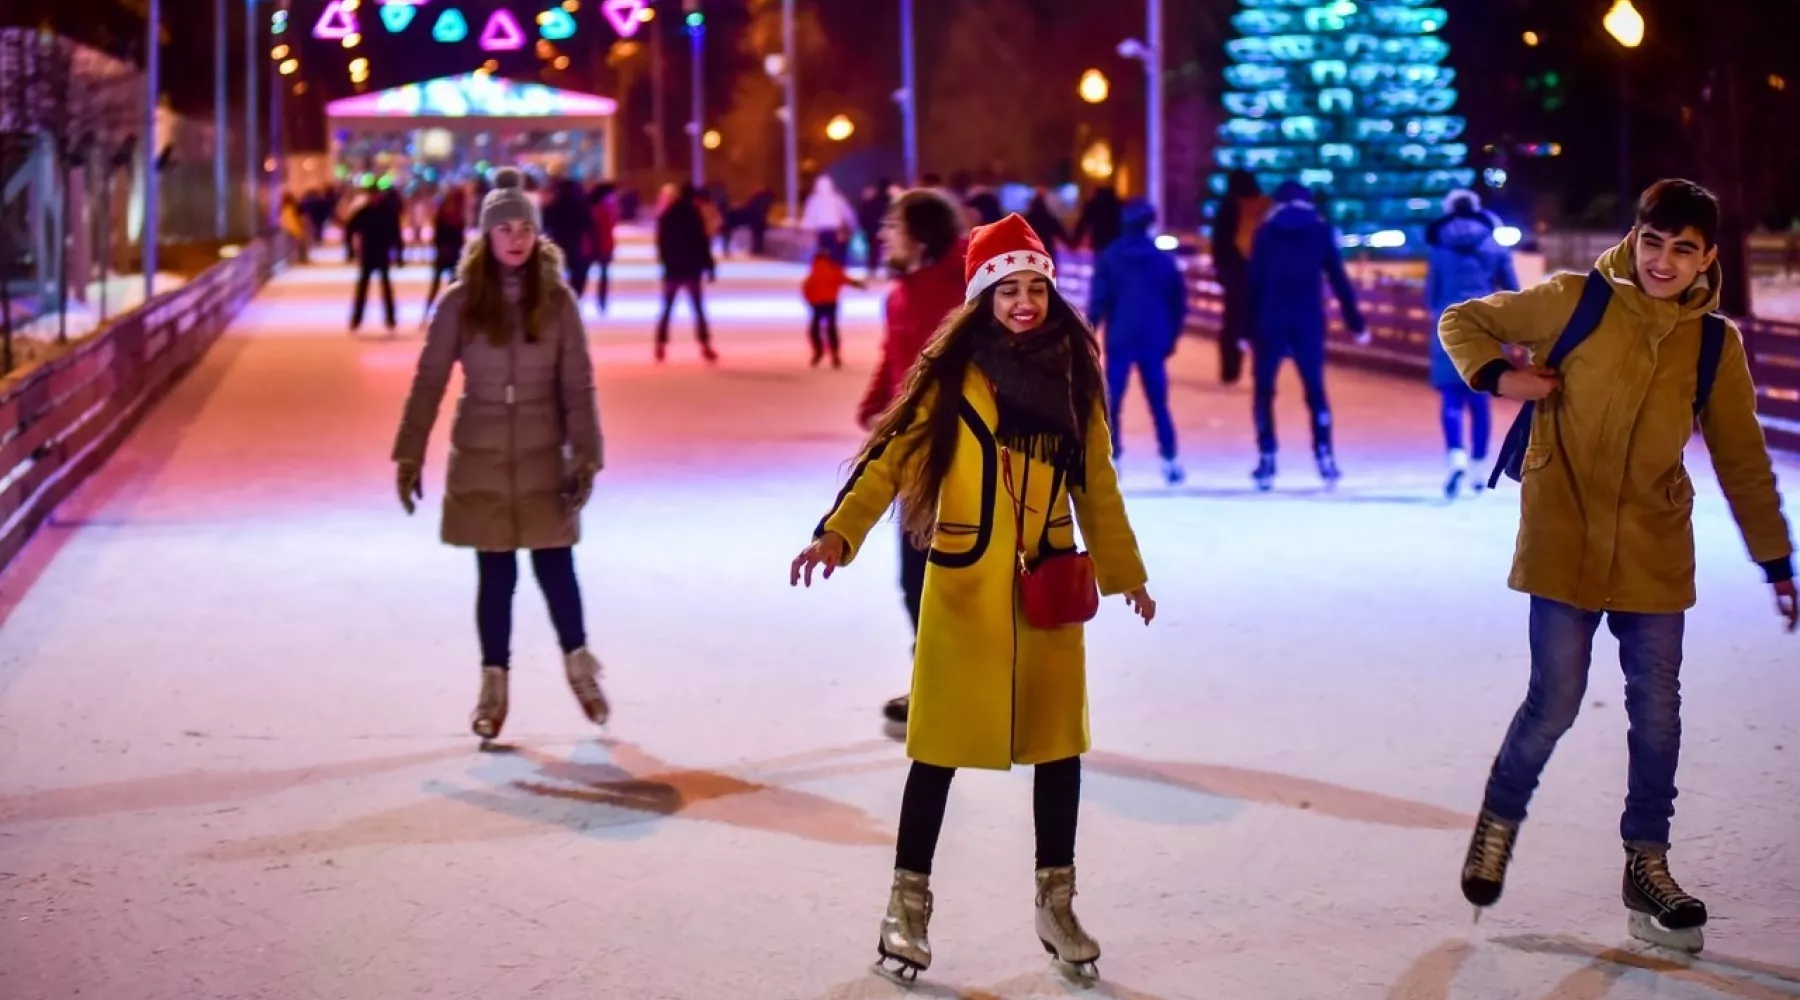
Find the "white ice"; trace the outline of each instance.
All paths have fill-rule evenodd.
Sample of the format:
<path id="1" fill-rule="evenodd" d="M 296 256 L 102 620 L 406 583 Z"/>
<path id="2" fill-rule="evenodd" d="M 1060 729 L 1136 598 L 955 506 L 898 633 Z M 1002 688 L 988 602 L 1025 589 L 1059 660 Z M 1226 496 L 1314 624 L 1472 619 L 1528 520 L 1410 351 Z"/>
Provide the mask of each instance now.
<path id="1" fill-rule="evenodd" d="M 529 573 L 520 585 L 511 754 L 478 754 L 465 722 L 477 689 L 472 557 L 436 543 L 443 428 L 428 471 L 427 511 L 409 521 L 398 509 L 386 454 L 419 341 L 423 267 L 402 271 L 401 337 L 384 340 L 377 304 L 359 339 L 345 333 L 350 272 L 336 258 L 281 277 L 0 579 L 0 996 L 12 1000 L 215 998 L 642 998 L 846 1000 L 903 994 L 871 974 L 906 760 L 882 730 L 877 706 L 906 687 L 908 643 L 889 526 L 856 565 L 811 592 L 788 588 L 785 569 L 831 498 L 859 439 L 851 418 L 878 344 L 877 297 L 851 293 L 845 372 L 808 370 L 796 268 L 728 261 L 713 292 L 721 366 L 707 369 L 680 319 L 667 366 L 650 361 L 654 276 L 639 247 L 619 269 L 615 315 L 593 323 L 609 458 L 578 554 L 589 624 L 615 707 L 611 731 L 597 739 L 563 686 L 552 636 Z M 1414 381 L 1338 369 L 1331 379 L 1346 480 L 1335 496 L 1315 488 L 1296 381 L 1282 383 L 1283 474 L 1273 496 L 1249 492 L 1248 390 L 1219 388 L 1210 343 L 1178 354 L 1175 399 L 1191 485 L 1161 487 L 1141 397 L 1126 401 L 1128 501 L 1162 610 L 1149 629 L 1112 601 L 1089 632 L 1093 735 L 1079 841 L 1080 915 L 1104 946 L 1101 983 L 1087 991 L 1058 979 L 1033 936 L 1030 773 L 964 773 L 956 782 L 935 876 L 934 964 L 917 994 L 989 1000 L 1087 995 L 1125 1000 L 1570 1000 L 1800 997 L 1800 637 L 1781 634 L 1770 596 L 1705 472 L 1696 516 L 1702 604 L 1691 614 L 1675 871 L 1714 911 L 1706 963 L 1679 962 L 1629 943 L 1618 895 L 1626 729 L 1614 644 L 1602 634 L 1585 711 L 1550 765 L 1502 902 L 1473 927 L 1456 876 L 1488 764 L 1525 686 L 1525 599 L 1503 588 L 1517 517 L 1516 489 L 1445 505 L 1434 393 Z"/>

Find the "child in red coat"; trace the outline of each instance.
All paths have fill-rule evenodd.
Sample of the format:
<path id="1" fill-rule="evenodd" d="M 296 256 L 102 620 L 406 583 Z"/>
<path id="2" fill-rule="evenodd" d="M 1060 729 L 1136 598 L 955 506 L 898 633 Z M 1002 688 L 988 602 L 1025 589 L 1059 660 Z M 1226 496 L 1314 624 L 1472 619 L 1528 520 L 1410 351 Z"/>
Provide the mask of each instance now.
<path id="1" fill-rule="evenodd" d="M 849 278 L 845 268 L 828 253 L 822 251 L 815 254 L 810 270 L 802 285 L 802 293 L 811 309 L 809 337 L 812 348 L 812 366 L 817 367 L 821 362 L 828 342 L 833 368 L 842 368 L 838 316 L 841 291 L 847 285 L 866 290 L 866 283 Z"/>

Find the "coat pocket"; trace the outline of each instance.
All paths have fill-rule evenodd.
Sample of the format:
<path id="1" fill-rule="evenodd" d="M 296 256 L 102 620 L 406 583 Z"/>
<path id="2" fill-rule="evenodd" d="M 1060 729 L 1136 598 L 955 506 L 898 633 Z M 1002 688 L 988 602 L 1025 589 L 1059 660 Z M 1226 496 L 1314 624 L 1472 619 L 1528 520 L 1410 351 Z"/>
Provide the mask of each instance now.
<path id="1" fill-rule="evenodd" d="M 987 545 L 987 538 L 979 525 L 958 522 L 940 521 L 935 526 L 930 556 L 933 562 L 952 567 L 961 567 L 972 565 L 979 560 Z"/>

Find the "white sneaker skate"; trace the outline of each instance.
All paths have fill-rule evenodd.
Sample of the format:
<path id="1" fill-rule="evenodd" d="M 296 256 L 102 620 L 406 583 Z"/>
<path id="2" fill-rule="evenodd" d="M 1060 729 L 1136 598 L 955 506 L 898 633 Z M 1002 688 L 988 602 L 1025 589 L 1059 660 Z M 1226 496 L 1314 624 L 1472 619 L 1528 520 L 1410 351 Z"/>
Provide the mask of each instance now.
<path id="1" fill-rule="evenodd" d="M 566 678 L 571 689 L 586 716 L 597 725 L 605 725 L 609 718 L 610 707 L 599 683 L 601 667 L 597 659 L 585 647 L 565 655 L 564 660 Z"/>
<path id="2" fill-rule="evenodd" d="M 1039 939 L 1045 950 L 1079 978 L 1093 979 L 1098 977 L 1097 961 L 1101 954 L 1099 943 L 1085 931 L 1072 909 L 1072 900 L 1075 893 L 1075 869 L 1071 866 L 1039 869 L 1036 873 L 1036 928 Z"/>

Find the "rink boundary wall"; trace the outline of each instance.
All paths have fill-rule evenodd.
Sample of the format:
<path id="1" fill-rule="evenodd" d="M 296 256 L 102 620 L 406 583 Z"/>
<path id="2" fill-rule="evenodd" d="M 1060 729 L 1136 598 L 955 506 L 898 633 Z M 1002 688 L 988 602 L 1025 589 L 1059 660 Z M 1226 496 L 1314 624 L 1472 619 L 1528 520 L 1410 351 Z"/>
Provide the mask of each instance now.
<path id="1" fill-rule="evenodd" d="M 0 570 L 9 565 L 58 505 L 109 458 L 146 412 L 192 369 L 252 297 L 288 258 L 287 238 L 280 235 L 253 240 L 234 258 L 221 261 L 181 288 L 155 296 L 65 354 L 29 372 L 0 392 Z"/>

